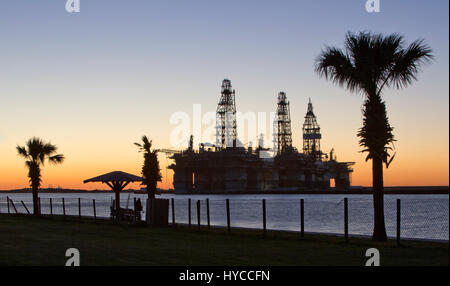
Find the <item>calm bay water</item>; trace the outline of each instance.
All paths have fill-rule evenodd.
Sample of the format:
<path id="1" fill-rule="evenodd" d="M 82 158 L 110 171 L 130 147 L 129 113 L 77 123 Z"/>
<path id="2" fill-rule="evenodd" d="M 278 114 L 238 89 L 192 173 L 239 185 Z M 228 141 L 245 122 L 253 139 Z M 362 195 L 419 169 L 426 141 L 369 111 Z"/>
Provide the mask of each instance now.
<path id="1" fill-rule="evenodd" d="M 262 228 L 262 199 L 266 199 L 267 219 L 267 229 L 299 231 L 300 219 L 300 198 L 305 199 L 305 232 L 335 233 L 342 234 L 344 230 L 344 197 L 348 197 L 349 205 L 349 234 L 371 235 L 373 228 L 373 214 L 372 197 L 368 195 L 202 195 L 173 195 L 165 194 L 157 197 L 164 198 L 175 198 L 175 217 L 177 223 L 188 223 L 188 199 L 191 198 L 192 223 L 197 224 L 197 213 L 196 202 L 200 200 L 201 207 L 200 211 L 201 223 L 206 225 L 206 207 L 205 200 L 209 197 L 211 225 L 226 226 L 226 209 L 225 200 L 230 198 L 231 227 Z M 396 233 L 396 199 L 401 199 L 401 215 L 402 237 L 413 238 L 449 240 L 449 195 L 385 195 L 385 214 L 388 236 L 394 237 Z M 80 198 L 82 215 L 93 216 L 93 198 L 96 202 L 96 212 L 98 217 L 109 217 L 111 202 L 114 197 L 113 193 L 82 193 L 56 194 L 40 193 L 42 212 L 50 214 L 49 198 L 52 198 L 53 214 L 63 214 L 62 200 L 64 196 L 67 215 L 78 215 L 78 198 Z M 13 200 L 18 212 L 27 213 L 21 202 L 23 201 L 31 213 L 32 209 L 31 194 L 16 193 L 0 194 L 0 212 L 5 213 L 7 209 L 6 199 L 7 195 Z M 132 194 L 122 193 L 121 198 L 121 206 L 132 208 L 134 198 L 140 198 L 145 205 L 146 195 L 142 194 Z M 171 210 L 168 217 L 172 221 Z M 14 212 L 11 205 L 10 211 Z"/>

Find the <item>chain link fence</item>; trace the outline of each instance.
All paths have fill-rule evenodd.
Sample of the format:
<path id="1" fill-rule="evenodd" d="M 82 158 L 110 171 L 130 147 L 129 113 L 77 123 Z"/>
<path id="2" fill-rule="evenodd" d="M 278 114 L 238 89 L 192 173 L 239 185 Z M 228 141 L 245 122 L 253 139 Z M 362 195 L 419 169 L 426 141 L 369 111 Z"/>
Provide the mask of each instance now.
<path id="1" fill-rule="evenodd" d="M 202 226 L 228 227 L 228 220 L 231 228 L 235 227 L 255 229 L 264 229 L 263 199 L 240 197 L 229 199 L 229 211 L 227 212 L 226 198 L 209 198 L 192 196 L 191 198 L 170 198 L 169 211 L 169 223 L 198 225 L 199 218 Z M 400 234 L 402 238 L 444 240 L 449 240 L 449 197 L 445 195 L 436 196 L 403 196 L 399 199 L 401 203 L 400 216 Z M 310 196 L 304 198 L 303 219 L 304 223 L 303 228 L 306 233 L 317 233 L 345 235 L 345 201 L 344 197 L 322 196 Z M 45 215 L 59 215 L 91 217 L 110 219 L 113 196 L 98 196 L 94 198 L 58 197 L 52 197 L 40 196 L 41 213 Z M 284 199 L 279 197 L 265 199 L 265 222 L 267 230 L 301 231 L 301 206 L 300 199 Z M 350 196 L 347 200 L 347 229 L 349 235 L 371 236 L 373 229 L 373 203 L 371 197 L 354 197 Z M 22 196 L 0 196 L 0 213 L 21 214 L 33 213 L 33 204 L 30 195 Z M 384 210 L 387 235 L 393 239 L 397 236 L 397 197 L 385 196 Z M 144 207 L 141 218 L 145 219 L 145 211 L 146 195 L 121 196 L 121 207 L 134 209 L 134 199 L 140 198 Z"/>

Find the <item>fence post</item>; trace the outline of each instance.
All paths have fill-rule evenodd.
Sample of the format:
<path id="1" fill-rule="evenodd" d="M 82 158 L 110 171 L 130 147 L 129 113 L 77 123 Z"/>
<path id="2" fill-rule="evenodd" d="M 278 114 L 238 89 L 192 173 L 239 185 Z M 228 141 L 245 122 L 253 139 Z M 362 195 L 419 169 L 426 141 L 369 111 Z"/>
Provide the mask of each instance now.
<path id="1" fill-rule="evenodd" d="M 207 224 L 209 230 L 210 228 L 210 213 L 209 204 L 209 200 L 207 197 L 206 201 L 206 205 L 207 217 Z"/>
<path id="2" fill-rule="evenodd" d="M 9 215 L 10 213 L 10 207 L 9 202 L 9 198 L 7 195 L 7 211 Z"/>
<path id="3" fill-rule="evenodd" d="M 38 201 L 38 214 L 41 215 L 42 214 L 41 211 L 41 199 L 39 196 Z"/>
<path id="4" fill-rule="evenodd" d="M 191 227 L 191 198 L 189 198 L 188 201 L 188 226 Z"/>
<path id="5" fill-rule="evenodd" d="M 151 225 L 152 220 L 151 215 L 151 210 L 152 212 L 151 208 L 152 200 L 150 197 L 150 199 L 146 199 L 146 204 L 145 202 L 146 208 L 146 223 L 147 225 Z"/>
<path id="6" fill-rule="evenodd" d="M 346 242 L 348 239 L 348 199 L 346 198 L 344 198 L 344 235 Z"/>
<path id="7" fill-rule="evenodd" d="M 304 237 L 304 199 L 301 199 L 300 202 L 300 227 L 301 237 Z"/>
<path id="8" fill-rule="evenodd" d="M 78 211 L 79 217 L 81 220 L 81 200 L 82 199 L 78 198 Z"/>
<path id="9" fill-rule="evenodd" d="M 11 205 L 12 205 L 14 209 L 16 214 L 18 214 L 18 212 L 15 206 L 13 201 L 11 199 Z"/>
<path id="10" fill-rule="evenodd" d="M 229 199 L 226 199 L 226 205 L 227 221 L 227 231 L 229 232 L 231 231 L 230 220 L 230 212 Z"/>
<path id="11" fill-rule="evenodd" d="M 49 199 L 50 203 L 50 215 L 52 216 L 53 215 L 52 204 L 52 198 Z"/>
<path id="12" fill-rule="evenodd" d="M 263 235 L 266 236 L 266 201 L 264 198 L 262 201 L 263 220 Z"/>
<path id="13" fill-rule="evenodd" d="M 94 198 L 93 200 L 93 207 L 94 221 L 96 218 L 96 203 Z"/>
<path id="14" fill-rule="evenodd" d="M 28 209 L 22 199 L 21 202 L 28 214 L 30 215 L 30 213 Z"/>
<path id="15" fill-rule="evenodd" d="M 200 215 L 200 200 L 197 200 L 197 218 L 198 230 L 200 230 L 200 224 L 201 220 Z"/>
<path id="16" fill-rule="evenodd" d="M 397 246 L 400 246 L 401 234 L 401 203 L 400 199 L 397 199 L 397 240 Z"/>
<path id="17" fill-rule="evenodd" d="M 174 198 L 171 198 L 172 214 L 172 223 L 173 227 L 176 227 L 175 213 L 175 209 Z"/>
<path id="18" fill-rule="evenodd" d="M 66 216 L 65 205 L 65 200 L 63 196 L 62 200 L 63 210 L 63 216 L 65 217 Z"/>

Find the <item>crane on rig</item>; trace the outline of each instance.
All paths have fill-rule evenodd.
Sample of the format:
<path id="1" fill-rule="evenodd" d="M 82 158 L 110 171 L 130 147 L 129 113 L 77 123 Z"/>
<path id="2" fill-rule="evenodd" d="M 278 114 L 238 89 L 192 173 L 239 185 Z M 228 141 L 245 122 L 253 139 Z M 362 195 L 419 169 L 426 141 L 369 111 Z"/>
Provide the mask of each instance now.
<path id="1" fill-rule="evenodd" d="M 181 150 L 165 149 L 158 149 L 157 152 L 165 153 L 166 155 L 173 154 L 182 154 L 183 151 Z"/>

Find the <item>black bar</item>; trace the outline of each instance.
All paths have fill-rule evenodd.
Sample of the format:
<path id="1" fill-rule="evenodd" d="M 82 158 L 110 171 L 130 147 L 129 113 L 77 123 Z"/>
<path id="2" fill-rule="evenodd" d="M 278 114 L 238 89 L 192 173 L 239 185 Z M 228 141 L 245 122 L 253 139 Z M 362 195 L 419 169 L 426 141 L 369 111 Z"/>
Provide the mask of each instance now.
<path id="1" fill-rule="evenodd" d="M 265 237 L 266 234 L 266 201 L 264 198 L 262 201 L 263 220 L 263 231 Z"/>
<path id="2" fill-rule="evenodd" d="M 304 199 L 301 199 L 300 202 L 300 227 L 301 237 L 304 237 Z"/>
<path id="3" fill-rule="evenodd" d="M 346 198 L 344 198 L 344 234 L 345 240 L 348 240 L 348 199 Z"/>
<path id="4" fill-rule="evenodd" d="M 66 214 L 65 207 L 65 200 L 63 196 L 62 200 L 63 210 L 63 216 L 67 215 Z"/>
<path id="5" fill-rule="evenodd" d="M 200 221 L 201 223 L 200 214 L 200 200 L 197 200 L 197 218 L 198 230 L 200 230 Z"/>
<path id="6" fill-rule="evenodd" d="M 227 229 L 229 233 L 231 231 L 230 218 L 230 214 L 229 199 L 226 199 L 226 204 L 227 220 Z"/>
<path id="7" fill-rule="evenodd" d="M 79 197 L 78 199 L 78 208 L 79 218 L 81 218 L 81 201 Z"/>
<path id="8" fill-rule="evenodd" d="M 96 203 L 94 198 L 93 200 L 93 207 L 94 219 L 96 219 Z"/>
<path id="9" fill-rule="evenodd" d="M 206 205 L 207 217 L 207 224 L 209 230 L 210 228 L 210 213 L 209 204 L 209 200 L 207 197 L 206 201 Z"/>
<path id="10" fill-rule="evenodd" d="M 7 206 L 8 214 L 10 214 L 10 207 L 9 202 L 9 198 L 7 195 Z"/>
<path id="11" fill-rule="evenodd" d="M 53 215 L 52 202 L 52 198 L 49 199 L 50 203 L 50 215 Z"/>
<path id="12" fill-rule="evenodd" d="M 191 200 L 189 197 L 188 202 L 188 226 L 191 227 Z"/>
<path id="13" fill-rule="evenodd" d="M 401 203 L 400 199 L 397 199 L 397 236 L 396 238 L 397 242 L 397 246 L 400 246 L 401 234 Z"/>
<path id="14" fill-rule="evenodd" d="M 38 213 L 40 216 L 41 212 L 41 199 L 39 196 L 38 201 Z"/>
<path id="15" fill-rule="evenodd" d="M 172 212 L 172 223 L 173 227 L 176 227 L 175 214 L 175 209 L 174 198 L 171 198 Z"/>

